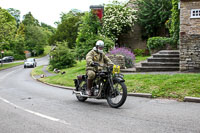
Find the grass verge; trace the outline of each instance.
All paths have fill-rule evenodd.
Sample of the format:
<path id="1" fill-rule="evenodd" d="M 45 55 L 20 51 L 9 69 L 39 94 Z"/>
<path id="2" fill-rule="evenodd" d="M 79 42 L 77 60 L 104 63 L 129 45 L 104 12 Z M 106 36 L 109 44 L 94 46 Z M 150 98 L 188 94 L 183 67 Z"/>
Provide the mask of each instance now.
<path id="1" fill-rule="evenodd" d="M 0 70 L 6 69 L 20 65 L 24 64 L 24 62 L 17 62 L 19 63 L 15 63 L 3 64 L 2 68 L 1 66 L 1 62 L 0 65 Z"/>
<path id="2" fill-rule="evenodd" d="M 182 99 L 186 96 L 200 97 L 200 74 L 192 74 L 186 73 L 180 74 L 181 73 L 177 74 L 130 74 L 124 75 L 125 80 L 125 84 L 127 85 L 128 92 L 145 93 L 151 93 L 153 97 L 171 98 L 175 99 L 184 100 Z M 77 62 L 77 63 L 74 67 L 61 70 L 67 72 L 63 75 L 59 74 L 55 76 L 47 77 L 41 79 L 39 80 L 53 84 L 61 85 L 65 86 L 74 87 L 73 79 L 75 79 L 77 75 L 84 74 L 85 74 L 85 69 L 86 63 L 87 62 L 83 61 L 81 62 Z"/>
<path id="3" fill-rule="evenodd" d="M 84 61 L 80 61 L 82 62 L 77 62 L 77 64 L 73 67 L 61 70 L 67 72 L 64 75 L 58 74 L 55 76 L 46 77 L 39 80 L 53 84 L 55 84 L 67 86 L 73 87 L 74 85 L 73 79 L 75 79 L 77 75 L 84 74 L 85 74 L 85 70 L 86 62 Z"/>
<path id="4" fill-rule="evenodd" d="M 39 66 L 35 68 L 34 68 L 31 73 L 31 75 L 35 76 L 40 75 L 45 73 L 42 71 L 43 66 Z"/>

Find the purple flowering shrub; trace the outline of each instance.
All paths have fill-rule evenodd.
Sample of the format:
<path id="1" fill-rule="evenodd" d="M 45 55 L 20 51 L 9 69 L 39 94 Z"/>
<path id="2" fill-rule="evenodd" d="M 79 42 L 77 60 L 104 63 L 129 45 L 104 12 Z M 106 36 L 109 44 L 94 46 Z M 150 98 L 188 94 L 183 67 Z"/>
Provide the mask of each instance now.
<path id="1" fill-rule="evenodd" d="M 134 53 L 131 52 L 131 50 L 125 47 L 120 47 L 118 48 L 117 46 L 117 48 L 110 50 L 111 51 L 107 54 L 110 55 L 123 55 L 125 58 L 125 66 L 128 68 L 132 68 L 134 65 L 135 56 Z"/>

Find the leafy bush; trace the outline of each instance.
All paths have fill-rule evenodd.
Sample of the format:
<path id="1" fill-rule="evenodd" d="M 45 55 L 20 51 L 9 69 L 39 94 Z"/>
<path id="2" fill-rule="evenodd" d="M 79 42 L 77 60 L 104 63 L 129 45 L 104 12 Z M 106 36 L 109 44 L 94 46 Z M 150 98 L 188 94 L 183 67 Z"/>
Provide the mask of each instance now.
<path id="1" fill-rule="evenodd" d="M 154 50 L 158 50 L 165 49 L 166 45 L 169 45 L 173 47 L 174 46 L 174 42 L 172 38 L 162 37 L 151 37 L 153 38 L 149 38 L 147 42 L 147 46 L 149 49 L 151 53 L 153 49 Z"/>
<path id="2" fill-rule="evenodd" d="M 134 65 L 135 56 L 131 51 L 130 49 L 123 47 L 119 48 L 116 48 L 111 50 L 108 54 L 109 55 L 123 55 L 125 58 L 125 66 L 128 68 L 132 68 Z"/>
<path id="3" fill-rule="evenodd" d="M 129 31 L 130 31 L 133 26 L 136 19 L 135 15 L 134 15 L 136 11 L 133 9 L 127 6 L 126 4 L 118 2 L 119 1 L 114 0 L 112 4 L 108 4 L 105 6 L 105 10 L 103 20 L 102 34 L 107 36 L 113 40 L 116 41 L 121 33 L 125 33 Z"/>
<path id="4" fill-rule="evenodd" d="M 53 70 L 54 68 L 61 69 L 71 67 L 75 64 L 76 64 L 75 57 L 75 56 L 74 52 L 70 49 L 68 47 L 67 42 L 57 42 L 56 44 L 57 46 L 55 50 L 54 51 L 50 53 L 51 58 L 50 61 L 50 66 L 51 64 L 50 69 Z"/>
<path id="5" fill-rule="evenodd" d="M 25 55 L 24 53 L 24 55 L 14 54 L 13 56 L 15 60 L 24 60 L 26 58 Z"/>
<path id="6" fill-rule="evenodd" d="M 136 56 L 144 56 L 145 52 L 145 49 L 135 49 L 133 50 L 135 55 Z"/>

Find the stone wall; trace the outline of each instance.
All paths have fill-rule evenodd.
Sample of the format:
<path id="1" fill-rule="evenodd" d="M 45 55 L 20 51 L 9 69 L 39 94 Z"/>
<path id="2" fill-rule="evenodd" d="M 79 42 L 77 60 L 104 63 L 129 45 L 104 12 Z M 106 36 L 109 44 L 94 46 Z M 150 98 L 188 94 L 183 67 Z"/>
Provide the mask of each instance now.
<path id="1" fill-rule="evenodd" d="M 131 31 L 125 34 L 123 34 L 119 37 L 119 41 L 120 45 L 127 47 L 133 50 L 136 49 L 145 49 L 147 48 L 146 43 L 146 41 L 144 40 L 142 40 L 141 29 L 139 25 L 137 24 L 136 23 L 133 27 L 133 31 Z"/>
<path id="2" fill-rule="evenodd" d="M 120 46 L 124 46 L 129 48 L 133 50 L 136 49 L 145 49 L 147 48 L 146 44 L 146 40 L 142 40 L 141 35 L 142 35 L 141 33 L 141 29 L 139 25 L 137 24 L 136 23 L 133 27 L 133 31 L 129 31 L 128 33 L 124 34 L 123 34 L 119 37 L 119 41 L 118 41 L 120 45 Z M 133 3 L 133 2 L 137 0 L 129 0 L 129 4 L 128 2 L 127 6 L 132 8 L 135 9 L 136 9 L 135 5 L 131 3 Z"/>
<path id="3" fill-rule="evenodd" d="M 108 56 L 111 61 L 116 65 L 119 65 L 121 69 L 125 69 L 125 60 L 124 56 L 120 55 L 112 55 Z"/>
<path id="4" fill-rule="evenodd" d="M 187 71 L 200 70 L 200 18 L 190 18 L 191 16 L 191 9 L 200 9 L 200 0 L 181 0 L 180 7 L 180 47 L 179 45 L 180 51 L 180 71 Z"/>

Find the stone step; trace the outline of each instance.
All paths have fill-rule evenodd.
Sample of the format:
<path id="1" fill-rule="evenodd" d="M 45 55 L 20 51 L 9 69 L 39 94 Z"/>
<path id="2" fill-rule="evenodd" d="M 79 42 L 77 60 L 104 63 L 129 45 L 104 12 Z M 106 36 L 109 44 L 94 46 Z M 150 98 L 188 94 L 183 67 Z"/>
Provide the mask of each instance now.
<path id="1" fill-rule="evenodd" d="M 149 67 L 151 66 L 147 66 L 145 67 L 136 67 L 136 72 L 152 72 L 156 71 L 154 72 L 161 71 L 179 71 L 179 67 L 171 66 L 172 67 L 159 66 L 155 66 Z"/>
<path id="2" fill-rule="evenodd" d="M 153 58 L 169 58 L 174 57 L 179 58 L 179 54 L 153 54 Z"/>
<path id="3" fill-rule="evenodd" d="M 179 54 L 179 50 L 163 50 L 161 51 L 157 52 L 160 54 Z"/>
<path id="4" fill-rule="evenodd" d="M 123 73 L 129 73 L 136 72 L 136 68 L 129 68 L 127 69 L 121 69 L 119 70 Z"/>
<path id="5" fill-rule="evenodd" d="M 156 58 L 158 57 L 154 58 L 151 57 L 146 60 L 149 62 L 179 62 L 180 59 L 178 58 L 172 57 L 174 58 Z"/>
<path id="6" fill-rule="evenodd" d="M 141 66 L 179 66 L 179 63 L 177 62 L 145 62 L 141 63 Z"/>

